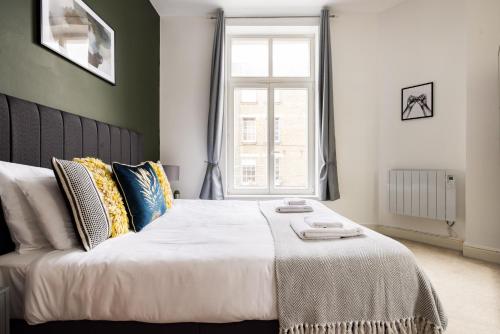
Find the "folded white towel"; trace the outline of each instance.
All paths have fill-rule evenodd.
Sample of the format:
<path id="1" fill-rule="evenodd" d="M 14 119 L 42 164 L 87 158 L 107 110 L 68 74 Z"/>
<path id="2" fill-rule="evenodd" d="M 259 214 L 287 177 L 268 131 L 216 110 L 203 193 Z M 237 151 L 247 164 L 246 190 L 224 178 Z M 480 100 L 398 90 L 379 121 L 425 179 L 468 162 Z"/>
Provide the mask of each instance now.
<path id="1" fill-rule="evenodd" d="M 341 228 L 343 227 L 343 223 L 331 216 L 325 215 L 319 216 L 310 216 L 304 217 L 304 221 L 310 226 L 314 228 Z"/>
<path id="2" fill-rule="evenodd" d="M 313 210 L 312 206 L 306 205 L 286 205 L 282 206 L 279 206 L 275 208 L 276 212 L 281 213 L 295 213 L 312 212 Z"/>
<path id="3" fill-rule="evenodd" d="M 295 219 L 290 222 L 291 227 L 295 232 L 301 239 L 310 240 L 318 240 L 337 239 L 357 236 L 363 234 L 363 229 L 355 224 L 347 228 L 313 228 L 311 227 L 301 219 Z"/>
<path id="4" fill-rule="evenodd" d="M 306 205 L 306 201 L 305 199 L 297 198 L 285 198 L 284 200 L 284 204 L 287 205 Z"/>

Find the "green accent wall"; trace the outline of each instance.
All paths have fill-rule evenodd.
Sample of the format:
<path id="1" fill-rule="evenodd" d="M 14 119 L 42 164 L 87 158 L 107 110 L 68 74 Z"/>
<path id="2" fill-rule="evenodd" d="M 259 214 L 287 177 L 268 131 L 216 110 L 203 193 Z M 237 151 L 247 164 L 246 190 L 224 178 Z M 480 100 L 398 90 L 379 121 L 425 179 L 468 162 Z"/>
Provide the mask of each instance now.
<path id="1" fill-rule="evenodd" d="M 159 159 L 159 50 L 160 18 L 148 0 L 84 0 L 115 32 L 115 57 L 116 87 L 82 68 L 41 46 L 39 42 L 39 0 L 1 0 L 0 5 L 0 92 L 9 95 L 35 102 L 68 112 L 138 131 L 144 135 L 145 159 Z"/>

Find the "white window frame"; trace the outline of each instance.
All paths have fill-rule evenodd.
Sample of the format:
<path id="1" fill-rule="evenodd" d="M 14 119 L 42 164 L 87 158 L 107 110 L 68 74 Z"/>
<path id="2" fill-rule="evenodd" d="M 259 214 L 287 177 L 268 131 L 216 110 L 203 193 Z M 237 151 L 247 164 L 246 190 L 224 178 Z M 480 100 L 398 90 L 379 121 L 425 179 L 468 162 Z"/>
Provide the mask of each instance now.
<path id="1" fill-rule="evenodd" d="M 281 35 L 261 34 L 252 35 L 242 34 L 226 34 L 227 48 L 225 53 L 226 75 L 226 115 L 225 119 L 226 137 L 226 188 L 226 195 L 230 196 L 249 195 L 315 195 L 316 187 L 316 176 L 315 117 L 315 95 L 316 51 L 314 34 L 285 34 Z M 308 89 L 308 186 L 304 188 L 292 188 L 276 187 L 274 175 L 274 90 L 282 88 L 295 89 Z M 234 149 L 235 145 L 234 122 L 234 91 L 240 88 L 267 88 L 268 97 L 267 134 L 265 139 L 268 143 L 267 164 L 268 186 L 264 188 L 241 189 L 234 184 L 235 177 L 234 172 Z M 231 46 L 232 38 L 263 38 L 268 39 L 268 77 L 231 77 Z M 310 77 L 273 77 L 272 50 L 272 39 L 307 39 L 310 44 Z"/>

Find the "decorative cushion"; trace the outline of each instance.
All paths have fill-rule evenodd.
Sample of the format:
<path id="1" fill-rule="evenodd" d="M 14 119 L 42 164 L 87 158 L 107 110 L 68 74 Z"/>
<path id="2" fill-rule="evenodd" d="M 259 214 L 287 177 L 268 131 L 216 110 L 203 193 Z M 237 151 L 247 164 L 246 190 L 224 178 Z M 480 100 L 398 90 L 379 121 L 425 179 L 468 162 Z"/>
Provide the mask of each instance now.
<path id="1" fill-rule="evenodd" d="M 39 177 L 44 177 L 53 174 L 50 169 L 0 161 L 0 196 L 5 220 L 10 232 L 11 238 L 16 246 L 16 251 L 21 254 L 37 249 L 51 248 L 50 244 L 38 225 L 37 217 L 26 197 L 22 192 L 18 184 L 19 181 Z"/>
<path id="2" fill-rule="evenodd" d="M 121 192 L 124 197 L 134 230 L 137 232 L 139 231 L 151 222 L 165 213 L 167 209 L 161 186 L 154 170 L 150 163 L 146 162 L 136 166 L 130 166 L 114 162 L 112 165 L 113 171 L 118 182 Z"/>
<path id="3" fill-rule="evenodd" d="M 111 224 L 109 220 L 105 205 L 90 172 L 80 163 L 53 158 L 52 161 L 53 168 L 60 187 L 65 195 L 71 209 L 77 232 L 80 238 L 85 250 L 89 251 L 110 237 L 111 233 Z"/>
<path id="4" fill-rule="evenodd" d="M 50 170 L 51 176 L 32 178 L 18 181 L 18 185 L 26 197 L 33 210 L 38 218 L 38 225 L 47 239 L 54 248 L 60 250 L 64 250 L 79 247 L 80 243 L 75 233 L 74 225 L 71 218 L 71 214 L 65 202 L 64 195 L 60 190 L 53 172 Z"/>
<path id="5" fill-rule="evenodd" d="M 165 200 L 167 208 L 171 208 L 173 205 L 173 195 L 169 181 L 161 163 L 159 162 L 156 163 L 151 161 L 148 161 L 151 165 L 154 170 L 157 177 L 160 183 Z"/>
<path id="6" fill-rule="evenodd" d="M 73 161 L 80 163 L 90 172 L 105 205 L 111 222 L 111 237 L 115 237 L 129 232 L 129 221 L 123 199 L 116 183 L 113 177 L 111 167 L 100 160 L 95 158 L 74 158 Z"/>

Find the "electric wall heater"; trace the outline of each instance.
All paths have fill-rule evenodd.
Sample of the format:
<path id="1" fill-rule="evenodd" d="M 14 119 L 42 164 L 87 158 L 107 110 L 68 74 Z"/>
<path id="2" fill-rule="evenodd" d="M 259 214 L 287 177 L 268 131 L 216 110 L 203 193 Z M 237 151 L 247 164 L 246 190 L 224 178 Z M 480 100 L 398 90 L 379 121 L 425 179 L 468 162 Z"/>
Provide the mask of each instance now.
<path id="1" fill-rule="evenodd" d="M 445 221 L 451 226 L 456 220 L 456 186 L 454 176 L 442 170 L 394 169 L 389 171 L 388 191 L 389 195 L 389 211 L 394 214 L 418 217 Z"/>

